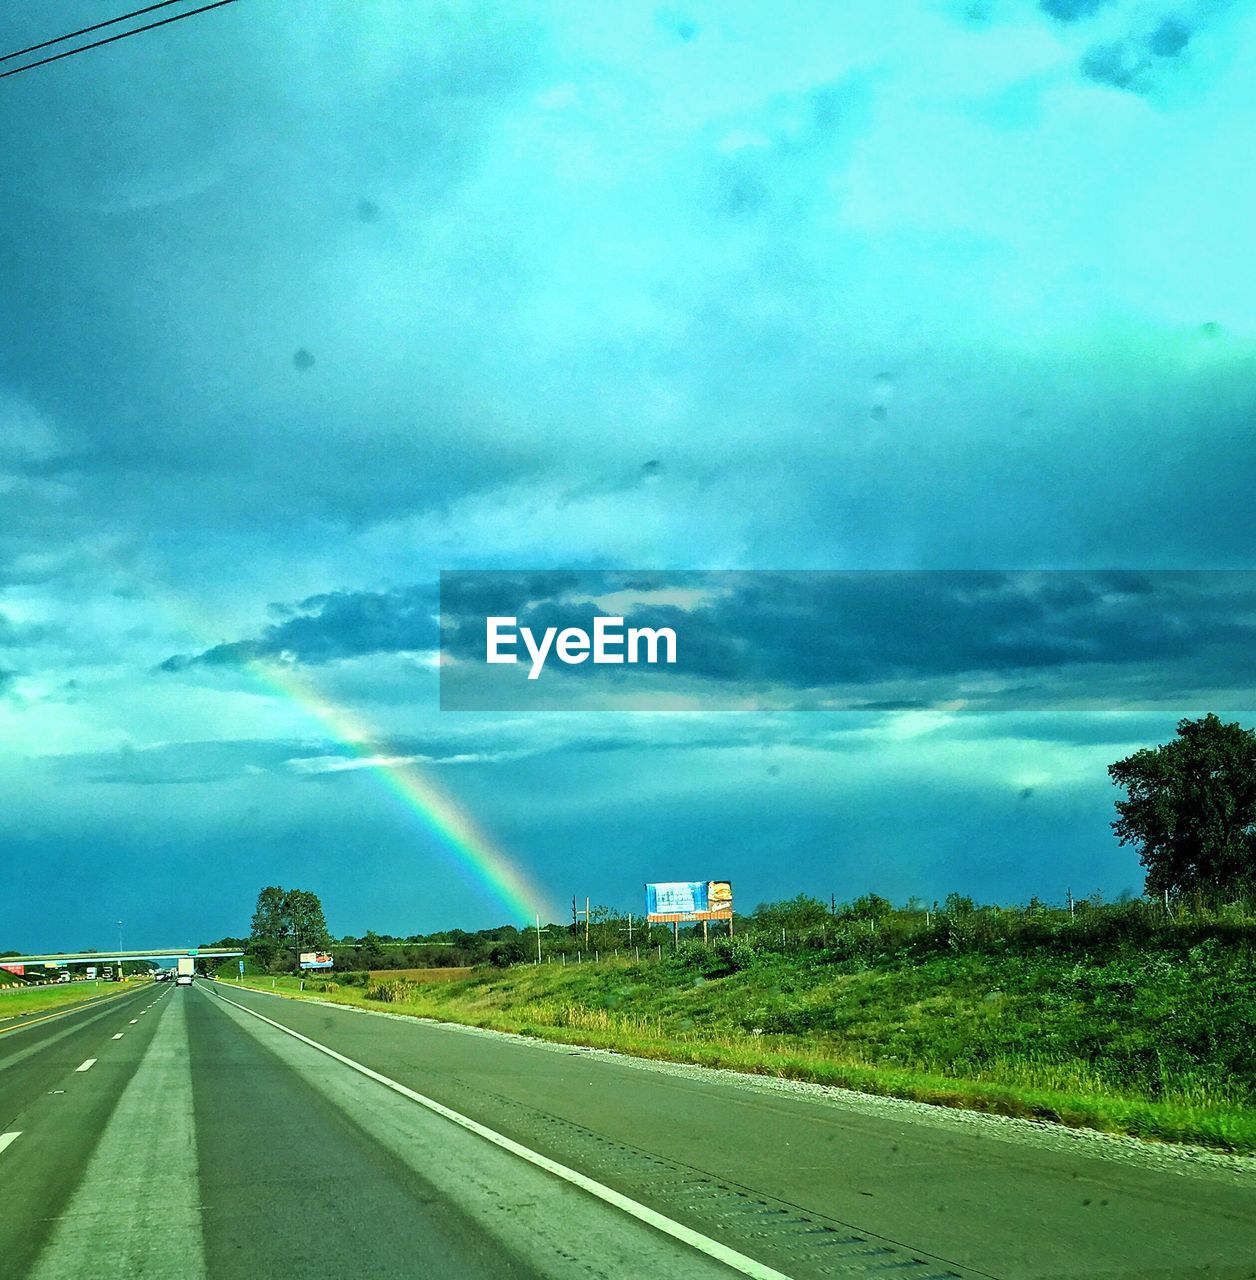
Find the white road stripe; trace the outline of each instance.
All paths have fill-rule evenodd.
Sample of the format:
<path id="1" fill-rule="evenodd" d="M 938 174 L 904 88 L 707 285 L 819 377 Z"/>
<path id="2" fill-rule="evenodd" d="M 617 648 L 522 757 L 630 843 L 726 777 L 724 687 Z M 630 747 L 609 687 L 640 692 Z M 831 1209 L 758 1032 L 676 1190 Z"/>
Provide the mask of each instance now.
<path id="1" fill-rule="evenodd" d="M 87 1167 L 28 1275 L 28 1280 L 80 1280 L 84 1277 L 143 1277 L 147 1280 L 206 1280 L 190 1059 L 185 1010 L 178 1006 L 154 1025 L 153 1036 L 99 1136 Z"/>
<path id="2" fill-rule="evenodd" d="M 117 1040 L 123 1038 L 123 1033 L 118 1033 L 114 1035 L 113 1034 L 112 1039 Z"/>
<path id="3" fill-rule="evenodd" d="M 364 1076 L 526 1161 L 583 1190 L 623 1212 L 754 1280 L 791 1280 L 785 1274 L 675 1221 L 584 1175 L 532 1150 L 454 1110 L 270 1018 L 215 991 L 218 998 L 328 1056 Z"/>
<path id="4" fill-rule="evenodd" d="M 3 1152 L 9 1146 L 21 1135 L 21 1131 L 13 1131 L 0 1134 L 0 1152 Z"/>
<path id="5" fill-rule="evenodd" d="M 97 1059 L 95 1058 L 89 1058 L 83 1062 L 80 1066 L 76 1068 L 76 1072 L 83 1072 L 88 1070 L 96 1063 Z"/>
<path id="6" fill-rule="evenodd" d="M 138 1019 L 134 1019 L 130 1020 L 129 1025 L 137 1025 Z"/>

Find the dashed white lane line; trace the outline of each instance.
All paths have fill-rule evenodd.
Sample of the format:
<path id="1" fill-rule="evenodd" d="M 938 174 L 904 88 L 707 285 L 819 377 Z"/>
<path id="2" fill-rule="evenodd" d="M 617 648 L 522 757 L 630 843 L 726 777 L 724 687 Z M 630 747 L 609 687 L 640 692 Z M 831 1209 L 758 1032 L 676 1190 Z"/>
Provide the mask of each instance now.
<path id="1" fill-rule="evenodd" d="M 118 1033 L 114 1035 L 113 1034 L 112 1039 L 115 1040 L 119 1040 L 123 1037 L 123 1033 Z"/>
<path id="2" fill-rule="evenodd" d="M 130 1020 L 129 1025 L 137 1025 L 138 1019 L 134 1019 Z"/>
<path id="3" fill-rule="evenodd" d="M 0 1152 L 2 1152 L 16 1140 L 21 1135 L 21 1131 L 13 1131 L 0 1134 Z"/>
<path id="4" fill-rule="evenodd" d="M 97 1059 L 95 1058 L 89 1058 L 76 1068 L 76 1072 L 83 1072 L 88 1070 L 96 1063 Z"/>

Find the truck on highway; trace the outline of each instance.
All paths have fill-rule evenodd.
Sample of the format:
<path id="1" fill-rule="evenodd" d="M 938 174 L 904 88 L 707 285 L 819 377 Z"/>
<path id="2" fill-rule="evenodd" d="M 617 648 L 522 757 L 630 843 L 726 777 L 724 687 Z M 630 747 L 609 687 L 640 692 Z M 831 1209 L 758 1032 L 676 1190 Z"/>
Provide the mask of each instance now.
<path id="1" fill-rule="evenodd" d="M 195 962 L 193 957 L 178 957 L 176 961 L 176 985 L 191 985 L 195 971 Z"/>

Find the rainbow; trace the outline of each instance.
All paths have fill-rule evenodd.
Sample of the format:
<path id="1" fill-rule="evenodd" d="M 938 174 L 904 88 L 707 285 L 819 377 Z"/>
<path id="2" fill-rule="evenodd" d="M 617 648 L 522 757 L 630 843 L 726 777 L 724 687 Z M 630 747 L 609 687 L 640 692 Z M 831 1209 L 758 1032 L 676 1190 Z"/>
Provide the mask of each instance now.
<path id="1" fill-rule="evenodd" d="M 254 660 L 246 665 L 253 676 L 285 698 L 318 724 L 410 811 L 437 843 L 451 864 L 476 886 L 488 890 L 517 920 L 530 925 L 538 913 L 546 919 L 555 918 L 549 898 L 477 824 L 456 800 L 412 762 L 373 756 L 370 747 L 376 737 L 365 723 L 356 719 L 347 709 L 328 700 L 295 669 L 287 665 L 280 667 Z"/>

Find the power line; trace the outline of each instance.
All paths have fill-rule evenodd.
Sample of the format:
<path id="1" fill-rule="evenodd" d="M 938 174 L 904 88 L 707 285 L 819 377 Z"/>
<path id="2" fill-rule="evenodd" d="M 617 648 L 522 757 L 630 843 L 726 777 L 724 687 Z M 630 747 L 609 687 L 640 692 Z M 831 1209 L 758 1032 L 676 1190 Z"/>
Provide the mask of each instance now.
<path id="1" fill-rule="evenodd" d="M 159 2 L 77 30 L 7 54 L 0 56 L 0 62 L 8 61 L 26 54 L 31 53 L 126 20 L 179 3 L 183 3 L 187 0 L 159 0 Z"/>
<path id="2" fill-rule="evenodd" d="M 108 37 L 75 47 L 69 50 L 0 73 L 0 79 L 5 78 L 106 45 L 161 27 L 237 2 L 237 0 L 215 0 L 197 8 Z M 45 47 L 49 44 L 60 43 L 66 36 L 50 41 L 39 47 Z"/>

